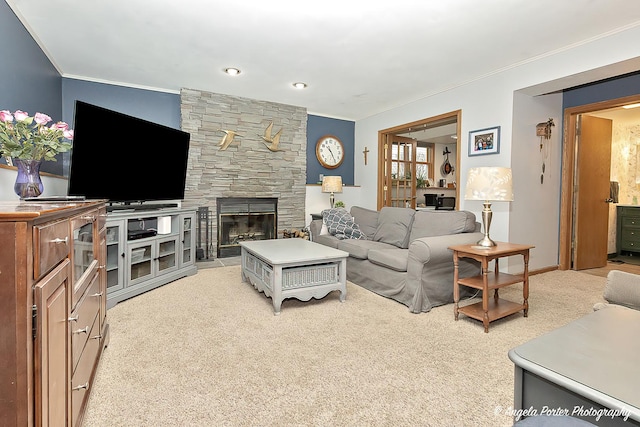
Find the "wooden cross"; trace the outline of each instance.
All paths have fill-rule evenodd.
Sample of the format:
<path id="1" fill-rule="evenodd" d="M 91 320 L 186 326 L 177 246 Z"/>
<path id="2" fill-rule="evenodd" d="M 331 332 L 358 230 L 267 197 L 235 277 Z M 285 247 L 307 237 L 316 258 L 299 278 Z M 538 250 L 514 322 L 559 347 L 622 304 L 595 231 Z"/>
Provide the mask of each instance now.
<path id="1" fill-rule="evenodd" d="M 367 165 L 367 155 L 369 152 L 368 148 L 366 146 L 363 152 L 364 156 L 364 164 Z"/>

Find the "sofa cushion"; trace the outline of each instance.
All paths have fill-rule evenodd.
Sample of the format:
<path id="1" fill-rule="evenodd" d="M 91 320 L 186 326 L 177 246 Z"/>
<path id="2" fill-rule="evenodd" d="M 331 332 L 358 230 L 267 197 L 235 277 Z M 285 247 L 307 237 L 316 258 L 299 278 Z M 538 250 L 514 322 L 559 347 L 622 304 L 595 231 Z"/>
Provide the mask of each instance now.
<path id="1" fill-rule="evenodd" d="M 338 244 L 336 248 L 344 251 L 348 252 L 350 256 L 355 258 L 362 259 L 367 259 L 370 250 L 375 249 L 386 249 L 395 248 L 394 246 L 382 242 L 378 242 L 370 240 L 361 240 L 347 239 L 345 240 L 338 240 Z"/>
<path id="2" fill-rule="evenodd" d="M 408 258 L 408 249 L 392 248 L 394 249 L 373 249 L 369 251 L 368 258 L 370 262 L 374 263 L 393 270 L 403 272 L 407 272 Z"/>
<path id="3" fill-rule="evenodd" d="M 378 225 L 373 240 L 391 244 L 400 248 L 407 249 L 408 247 L 410 232 L 414 216 L 416 211 L 410 208 L 388 207 L 383 207 L 378 214 Z"/>
<path id="4" fill-rule="evenodd" d="M 410 242 L 418 238 L 456 234 L 475 231 L 476 223 L 476 217 L 472 212 L 466 211 L 437 211 L 420 211 L 416 212 L 412 226 L 410 236 Z"/>
<path id="5" fill-rule="evenodd" d="M 362 232 L 366 235 L 369 240 L 373 240 L 376 231 L 378 226 L 378 211 L 364 208 L 356 206 L 353 206 L 350 211 L 350 212 L 354 219 L 354 222 L 358 224 Z"/>
<path id="6" fill-rule="evenodd" d="M 329 233 L 339 239 L 366 239 L 365 234 L 360 231 L 358 224 L 355 223 L 350 213 L 343 208 L 333 208 L 322 211 L 324 225 L 325 223 L 329 232 Z"/>

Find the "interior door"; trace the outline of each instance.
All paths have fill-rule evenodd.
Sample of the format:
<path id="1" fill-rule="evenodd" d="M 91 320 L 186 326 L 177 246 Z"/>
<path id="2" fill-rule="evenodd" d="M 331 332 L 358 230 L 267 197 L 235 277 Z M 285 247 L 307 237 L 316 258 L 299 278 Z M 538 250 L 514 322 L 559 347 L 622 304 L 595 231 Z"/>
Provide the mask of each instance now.
<path id="1" fill-rule="evenodd" d="M 416 208 L 416 159 L 415 161 L 417 143 L 414 139 L 393 135 L 387 135 L 387 139 L 384 144 L 383 154 L 384 158 L 383 206 L 404 207 Z"/>
<path id="2" fill-rule="evenodd" d="M 574 194 L 574 225 L 573 240 L 574 244 L 573 257 L 573 269 L 577 270 L 604 267 L 607 262 L 608 221 L 610 189 L 610 172 L 611 154 L 612 120 L 584 115 L 578 116 L 576 136 L 577 155 Z"/>

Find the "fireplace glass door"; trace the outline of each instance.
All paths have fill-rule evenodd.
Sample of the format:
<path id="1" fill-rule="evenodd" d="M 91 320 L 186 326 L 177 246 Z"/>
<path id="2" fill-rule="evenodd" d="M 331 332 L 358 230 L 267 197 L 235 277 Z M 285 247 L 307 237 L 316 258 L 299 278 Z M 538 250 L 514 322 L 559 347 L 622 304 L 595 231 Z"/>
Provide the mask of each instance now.
<path id="1" fill-rule="evenodd" d="M 277 238 L 277 199 L 273 198 L 221 198 L 217 200 L 218 214 L 218 249 L 217 256 L 220 258 L 240 255 L 240 243 L 244 241 L 273 239 Z"/>

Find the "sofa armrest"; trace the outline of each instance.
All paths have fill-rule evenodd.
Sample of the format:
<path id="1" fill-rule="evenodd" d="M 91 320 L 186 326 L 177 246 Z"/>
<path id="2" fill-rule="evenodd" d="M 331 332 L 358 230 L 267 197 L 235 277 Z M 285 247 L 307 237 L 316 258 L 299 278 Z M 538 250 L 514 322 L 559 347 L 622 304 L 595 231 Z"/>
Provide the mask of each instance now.
<path id="1" fill-rule="evenodd" d="M 453 245 L 468 244 L 472 244 L 476 243 L 484 237 L 484 233 L 474 232 L 472 233 L 464 233 L 449 235 L 426 237 L 413 240 L 409 246 L 409 264 L 414 263 L 420 264 L 445 262 L 453 260 L 453 252 L 447 248 Z"/>
<path id="2" fill-rule="evenodd" d="M 610 303 L 624 306 L 638 310 L 640 310 L 640 275 L 630 273 L 617 270 L 612 270 L 608 273 L 603 298 Z"/>

